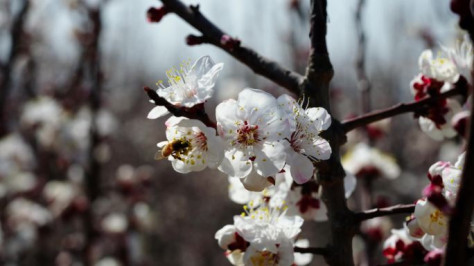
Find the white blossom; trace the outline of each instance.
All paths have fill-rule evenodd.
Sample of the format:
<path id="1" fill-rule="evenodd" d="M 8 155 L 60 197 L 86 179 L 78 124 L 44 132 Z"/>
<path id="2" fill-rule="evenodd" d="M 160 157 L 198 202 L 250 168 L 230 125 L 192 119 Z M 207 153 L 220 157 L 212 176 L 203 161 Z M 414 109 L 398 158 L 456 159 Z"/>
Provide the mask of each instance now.
<path id="1" fill-rule="evenodd" d="M 421 53 L 418 61 L 419 67 L 422 74 L 427 77 L 435 79 L 439 81 L 454 83 L 458 80 L 459 76 L 458 70 L 455 64 L 448 58 L 442 57 L 442 55 L 438 55 L 435 59 L 431 50 L 426 50 Z"/>
<path id="2" fill-rule="evenodd" d="M 156 158 L 168 158 L 172 163 L 173 169 L 180 173 L 188 173 L 194 171 L 201 171 L 207 167 L 216 168 L 221 162 L 223 155 L 223 147 L 220 138 L 216 136 L 215 130 L 204 125 L 201 121 L 190 119 L 172 117 L 166 122 L 167 126 L 166 133 L 167 140 L 157 144 L 160 150 L 157 154 Z"/>
<path id="3" fill-rule="evenodd" d="M 116 234 L 124 233 L 125 231 L 128 227 L 128 222 L 127 218 L 124 214 L 120 213 L 112 213 L 108 215 L 102 220 L 102 221 L 101 225 L 103 230 L 106 232 Z"/>
<path id="4" fill-rule="evenodd" d="M 447 224 L 448 220 L 446 216 L 437 208 L 432 204 L 425 199 L 422 199 L 417 201 L 415 209 L 414 215 L 418 224 L 423 231 L 427 234 L 432 235 L 442 235 L 446 234 L 447 230 Z"/>
<path id="5" fill-rule="evenodd" d="M 198 104 L 203 103 L 213 95 L 215 83 L 219 73 L 223 68 L 223 63 L 215 64 L 209 56 L 203 56 L 192 64 L 189 62 L 183 62 L 178 69 L 174 67 L 167 71 L 166 75 L 168 79 L 168 86 L 165 86 L 163 81 L 161 80 L 157 83 L 158 87 L 157 94 L 161 97 L 165 98 L 168 102 L 179 107 L 192 107 Z M 154 119 L 169 114 L 166 108 L 162 106 L 156 106 L 149 112 L 148 117 L 150 119 Z"/>
<path id="6" fill-rule="evenodd" d="M 224 249 L 230 249 L 226 255 L 233 265 L 274 265 L 289 266 L 293 264 L 295 260 L 293 249 L 295 239 L 301 230 L 303 219 L 298 216 L 286 216 L 285 211 L 279 208 L 270 208 L 266 205 L 261 205 L 256 209 L 251 201 L 249 204 L 244 206 L 245 212 L 238 216 L 234 216 L 234 224 L 225 226 L 216 233 L 216 238 L 220 246 Z"/>
<path id="7" fill-rule="evenodd" d="M 324 108 L 310 108 L 304 109 L 291 97 L 285 94 L 278 98 L 279 105 L 289 117 L 292 128 L 292 132 L 288 140 L 290 145 L 287 151 L 287 156 L 286 163 L 289 167 L 292 176 L 297 184 L 301 184 L 310 180 L 314 172 L 314 168 L 312 160 L 328 160 L 332 151 L 328 142 L 319 136 L 320 132 L 327 129 L 331 124 L 331 117 Z"/>
<path id="8" fill-rule="evenodd" d="M 461 42 L 458 40 L 454 48 L 451 48 L 443 46 L 442 45 L 442 49 L 450 60 L 456 67 L 458 72 L 462 75 L 469 80 L 471 79 L 471 73 L 473 58 L 473 48 L 470 40 L 468 35 L 466 34 Z"/>
<path id="9" fill-rule="evenodd" d="M 270 176 L 272 176 L 279 172 L 284 166 L 286 157 L 285 150 L 285 145 L 282 139 L 289 136 L 289 123 L 277 104 L 276 99 L 271 95 L 260 90 L 250 89 L 245 89 L 240 93 L 237 101 L 232 99 L 220 103 L 216 108 L 216 115 L 218 130 L 219 134 L 225 142 L 225 157 L 218 169 L 230 176 L 242 178 L 249 176 L 251 180 L 247 180 L 247 183 L 258 183 Z M 250 175 L 254 169 L 256 175 Z"/>
<path id="10" fill-rule="evenodd" d="M 367 174 L 376 175 L 390 179 L 394 179 L 399 176 L 401 171 L 394 158 L 390 155 L 382 152 L 375 148 L 370 147 L 364 143 L 359 143 L 350 150 L 343 156 L 342 161 L 343 166 L 345 170 L 356 176 Z"/>

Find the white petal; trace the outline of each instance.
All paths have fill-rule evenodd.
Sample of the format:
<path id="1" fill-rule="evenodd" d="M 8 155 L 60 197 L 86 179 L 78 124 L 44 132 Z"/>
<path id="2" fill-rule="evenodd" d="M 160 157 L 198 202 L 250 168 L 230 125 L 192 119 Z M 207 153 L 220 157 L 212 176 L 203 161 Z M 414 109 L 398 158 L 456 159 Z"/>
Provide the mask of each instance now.
<path id="1" fill-rule="evenodd" d="M 305 110 L 306 115 L 308 116 L 310 120 L 314 122 L 314 125 L 318 131 L 326 130 L 330 127 L 331 123 L 332 122 L 331 117 L 327 111 L 327 110 L 321 107 L 312 107 L 314 108 L 309 108 Z"/>
<path id="2" fill-rule="evenodd" d="M 439 141 L 443 140 L 444 138 L 444 136 L 442 132 L 438 129 L 433 121 L 427 118 L 423 117 L 419 117 L 419 123 L 421 130 L 434 140 Z"/>
<path id="3" fill-rule="evenodd" d="M 148 113 L 147 118 L 150 119 L 156 119 L 158 118 L 166 115 L 170 113 L 169 112 L 166 107 L 162 106 L 156 106 Z"/>
<path id="4" fill-rule="evenodd" d="M 242 123 L 243 118 L 238 115 L 238 111 L 239 107 L 237 102 L 233 99 L 229 99 L 217 105 L 216 110 L 216 117 L 219 135 L 227 139 L 233 139 L 236 135 L 236 131 L 238 127 L 238 123 Z"/>
<path id="5" fill-rule="evenodd" d="M 250 111 L 255 109 L 259 110 L 263 110 L 273 106 L 277 108 L 277 102 L 275 98 L 270 94 L 264 91 L 250 88 L 247 88 L 239 93 L 238 99 L 239 105 Z"/>
<path id="6" fill-rule="evenodd" d="M 240 180 L 242 184 L 247 190 L 255 192 L 259 192 L 272 185 L 267 179 L 267 178 L 262 176 L 258 174 L 254 171 L 252 171 L 249 175 L 244 178 L 241 178 Z"/>
<path id="7" fill-rule="evenodd" d="M 305 154 L 320 160 L 326 160 L 330 158 L 332 151 L 329 142 L 322 138 L 318 137 L 317 137 L 312 140 L 312 142 L 305 142 L 303 146 Z"/>
<path id="8" fill-rule="evenodd" d="M 252 164 L 247 158 L 243 156 L 243 152 L 235 149 L 230 150 L 226 151 L 222 162 L 219 166 L 218 169 L 222 172 L 232 177 L 236 177 L 243 178 L 249 175 L 252 170 Z"/>
<path id="9" fill-rule="evenodd" d="M 206 55 L 201 57 L 195 61 L 191 67 L 189 72 L 186 74 L 190 75 L 194 75 L 199 78 L 200 78 L 208 72 L 215 64 L 211 57 Z"/>
<path id="10" fill-rule="evenodd" d="M 242 183 L 240 178 L 234 177 L 228 177 L 229 185 L 228 189 L 229 197 L 232 201 L 238 204 L 246 204 L 251 201 L 254 200 L 258 199 L 261 197 L 261 193 L 257 193 L 247 190 Z"/>
<path id="11" fill-rule="evenodd" d="M 310 263 L 311 263 L 313 256 L 311 253 L 305 253 L 307 254 L 301 253 L 295 253 L 294 258 L 294 263 L 299 266 L 302 265 L 306 265 Z M 296 241 L 295 246 L 298 247 L 306 248 L 309 247 L 309 240 L 305 239 L 300 239 Z"/>
<path id="12" fill-rule="evenodd" d="M 216 80 L 220 72 L 223 68 L 224 63 L 220 63 L 215 65 L 206 73 L 198 80 L 198 88 L 199 86 L 198 95 L 196 96 L 200 97 L 202 95 L 199 95 L 201 91 L 201 89 L 204 91 L 210 90 L 214 87 L 215 83 Z M 211 95 L 209 96 L 212 96 L 212 92 Z"/>
<path id="13" fill-rule="evenodd" d="M 348 172 L 346 172 L 346 177 L 345 175 L 344 181 L 345 197 L 348 198 L 351 196 L 355 189 L 357 184 L 357 180 L 355 176 Z"/>
<path id="14" fill-rule="evenodd" d="M 216 232 L 215 237 L 215 239 L 219 241 L 218 242 L 219 246 L 224 249 L 227 249 L 229 245 L 235 241 L 235 235 L 236 229 L 234 225 L 227 225 L 222 228 Z"/>
<path id="15" fill-rule="evenodd" d="M 290 168 L 290 172 L 292 177 L 297 184 L 301 184 L 305 183 L 311 179 L 313 175 L 314 171 L 314 167 L 313 164 L 310 159 L 305 156 L 302 154 L 295 152 L 291 152 L 291 157 L 287 159 L 287 164 Z"/>
<path id="16" fill-rule="evenodd" d="M 437 208 L 426 200 L 418 200 L 415 207 L 414 215 L 418 223 L 422 230 L 428 234 L 433 235 L 441 235 L 446 233 L 447 229 L 447 224 L 448 220 Z"/>
<path id="17" fill-rule="evenodd" d="M 275 142 L 271 143 L 264 143 L 264 144 L 261 150 L 257 149 L 254 149 L 255 155 L 255 159 L 253 163 L 256 171 L 259 174 L 266 177 L 276 175 L 284 166 L 286 157 L 285 148 L 284 144 L 279 142 Z"/>

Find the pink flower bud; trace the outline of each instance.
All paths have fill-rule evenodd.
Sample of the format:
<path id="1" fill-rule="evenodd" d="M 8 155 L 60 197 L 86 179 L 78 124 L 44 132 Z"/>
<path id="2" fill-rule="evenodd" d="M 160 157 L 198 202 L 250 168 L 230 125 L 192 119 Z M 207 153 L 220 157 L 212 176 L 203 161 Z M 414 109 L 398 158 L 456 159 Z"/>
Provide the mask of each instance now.
<path id="1" fill-rule="evenodd" d="M 163 6 L 159 8 L 156 8 L 152 7 L 148 9 L 147 14 L 147 18 L 148 22 L 152 22 L 156 23 L 160 21 L 168 12 L 167 8 Z"/>

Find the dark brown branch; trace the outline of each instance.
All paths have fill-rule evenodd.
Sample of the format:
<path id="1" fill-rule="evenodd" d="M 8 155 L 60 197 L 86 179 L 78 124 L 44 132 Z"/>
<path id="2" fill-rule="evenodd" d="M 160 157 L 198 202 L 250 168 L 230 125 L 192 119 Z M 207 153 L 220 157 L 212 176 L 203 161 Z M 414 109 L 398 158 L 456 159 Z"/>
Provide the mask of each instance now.
<path id="1" fill-rule="evenodd" d="M 328 217 L 331 234 L 327 255 L 323 257 L 329 265 L 335 265 L 348 266 L 353 265 L 352 252 L 352 237 L 354 236 L 356 228 L 353 219 L 353 213 L 347 208 L 343 183 L 345 173 L 340 162 L 339 149 L 344 140 L 340 124 L 337 120 L 333 120 L 331 127 L 325 133 L 325 137 L 330 143 L 332 150 L 331 159 L 319 162 L 316 167 L 318 168 L 317 180 L 323 187 L 322 199 L 326 205 L 328 210 Z M 309 106 L 314 107 L 323 107 L 331 114 L 329 94 L 329 85 L 334 73 L 332 65 L 329 56 L 326 43 L 327 23 L 327 0 L 311 0 L 310 25 L 310 39 L 311 45 L 310 54 L 306 71 L 306 79 L 301 88 L 303 94 L 309 101 Z"/>
<path id="2" fill-rule="evenodd" d="M 303 79 L 301 75 L 283 67 L 279 64 L 271 60 L 260 55 L 253 50 L 243 45 L 237 44 L 230 47 L 222 43 L 223 37 L 229 35 L 225 33 L 205 17 L 202 14 L 197 7 L 193 6 L 194 7 L 187 6 L 179 0 L 161 0 L 168 11 L 176 14 L 195 28 L 201 32 L 208 42 L 222 49 L 241 62 L 246 65 L 256 73 L 263 76 L 294 93 L 299 94 L 299 86 Z"/>
<path id="3" fill-rule="evenodd" d="M 170 103 L 165 99 L 161 97 L 152 89 L 146 86 L 144 89 L 148 96 L 154 103 L 155 105 L 159 106 L 163 106 L 173 115 L 179 117 L 186 117 L 191 119 L 195 119 L 199 120 L 205 124 L 206 126 L 216 128 L 216 123 L 211 120 L 205 111 L 202 103 L 191 108 L 181 108 L 174 105 Z"/>
<path id="4" fill-rule="evenodd" d="M 474 206 L 474 164 L 471 162 L 474 162 L 474 124 L 471 116 L 474 114 L 474 102 L 471 102 L 471 115 L 465 155 L 465 162 L 463 168 L 460 185 L 456 199 L 454 210 L 449 222 L 448 239 L 445 256 L 444 265 L 465 265 L 467 262 L 466 250 L 468 243 L 468 239 L 467 238 L 470 230 L 471 222 Z M 472 42 L 474 42 L 474 30 L 470 29 L 469 33 Z M 468 14 L 472 23 L 474 21 L 472 14 Z M 470 1 L 471 7 L 474 6 L 474 0 Z M 474 71 L 470 73 L 474 79 Z M 474 61 L 470 63 L 474 67 Z M 465 2 L 465 4 L 469 4 L 467 0 Z M 471 85 L 471 93 L 473 89 Z"/>
<path id="5" fill-rule="evenodd" d="M 97 118 L 102 102 L 103 81 L 101 69 L 102 69 L 100 47 L 100 39 L 102 31 L 101 10 L 101 6 L 96 8 L 87 8 L 87 14 L 92 26 L 91 33 L 91 42 L 84 46 L 83 56 L 85 57 L 81 67 L 85 75 L 80 77 L 90 77 L 90 86 L 89 104 L 91 111 L 91 125 L 89 135 L 90 141 L 88 151 L 88 160 L 85 179 L 85 191 L 91 205 L 100 196 L 101 172 L 102 172 L 101 165 L 97 158 L 96 151 L 102 140 L 97 128 L 98 127 Z M 83 252 L 83 262 L 86 266 L 94 264 L 91 260 L 91 253 L 99 235 L 94 225 L 94 217 L 92 208 L 90 206 L 83 215 L 83 221 L 85 232 L 85 244 Z"/>
<path id="6" fill-rule="evenodd" d="M 369 210 L 354 214 L 355 216 L 356 221 L 360 222 L 366 220 L 378 217 L 392 215 L 408 213 L 413 213 L 415 208 L 415 204 L 398 204 L 400 205 L 396 205 L 384 208 L 378 208 Z"/>
<path id="7" fill-rule="evenodd" d="M 318 255 L 326 256 L 328 252 L 327 248 L 317 247 L 310 247 L 306 248 L 300 247 L 294 247 L 294 252 L 302 253 L 303 254 L 308 253 Z"/>
<path id="8" fill-rule="evenodd" d="M 11 73 L 13 69 L 16 59 L 21 52 L 22 46 L 21 44 L 24 33 L 24 25 L 30 5 L 30 0 L 24 0 L 23 5 L 20 11 L 15 18 L 12 24 L 11 31 L 11 49 L 6 63 L 1 66 L 0 89 L 0 136 L 6 128 L 2 128 L 7 126 L 6 116 L 7 118 L 6 109 L 7 99 L 11 90 L 12 84 L 12 77 Z"/>
<path id="9" fill-rule="evenodd" d="M 436 103 L 438 100 L 455 96 L 461 95 L 465 95 L 466 91 L 465 87 L 461 86 L 460 86 L 438 95 L 429 97 L 419 101 L 415 101 L 408 103 L 401 103 L 389 108 L 372 112 L 358 117 L 346 120 L 342 122 L 343 131 L 348 132 L 356 128 L 367 125 L 371 123 L 391 117 L 401 114 L 409 112 L 415 112 L 423 109 L 428 107 L 432 104 Z"/>

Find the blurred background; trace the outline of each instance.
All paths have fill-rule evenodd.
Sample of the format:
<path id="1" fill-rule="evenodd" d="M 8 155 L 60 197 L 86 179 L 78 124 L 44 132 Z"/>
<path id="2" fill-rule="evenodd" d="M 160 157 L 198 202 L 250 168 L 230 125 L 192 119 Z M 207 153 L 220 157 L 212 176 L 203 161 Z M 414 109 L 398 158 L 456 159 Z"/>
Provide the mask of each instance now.
<path id="1" fill-rule="evenodd" d="M 161 6 L 158 0 L 0 0 L 0 225 L 0 265 L 87 265 L 145 265 L 228 265 L 226 259 L 214 238 L 214 233 L 223 226 L 232 222 L 232 216 L 240 213 L 241 207 L 228 199 L 228 180 L 221 172 L 209 170 L 183 175 L 174 172 L 167 160 L 155 161 L 156 143 L 165 139 L 164 119 L 148 120 L 146 116 L 153 106 L 143 91 L 144 86 L 154 87 L 156 82 L 165 76 L 165 71 L 183 61 L 209 55 L 217 62 L 226 63 L 217 83 L 215 96 L 205 105 L 213 119 L 213 109 L 220 101 L 234 97 L 245 87 L 264 89 L 277 96 L 286 91 L 256 74 L 223 51 L 209 45 L 187 46 L 184 37 L 196 31 L 176 16 L 168 15 L 159 23 L 148 23 L 146 17 L 147 8 Z M 328 46 L 335 73 L 332 85 L 332 105 L 334 116 L 341 120 L 368 110 L 361 103 L 360 85 L 356 60 L 362 61 L 370 88 L 371 109 L 377 109 L 412 100 L 408 84 L 418 72 L 417 58 L 424 49 L 452 45 L 461 37 L 456 18 L 449 10 L 449 1 L 412 0 L 383 1 L 369 0 L 359 9 L 359 0 L 328 0 Z M 192 4 L 199 3 L 202 12 L 223 30 L 257 51 L 289 68 L 304 74 L 309 45 L 308 1 L 286 0 L 183 1 Z M 426 173 L 429 166 L 439 160 L 455 161 L 460 149 L 460 141 L 455 139 L 442 143 L 433 141 L 421 132 L 413 115 L 402 115 L 384 124 L 382 137 L 369 142 L 361 131 L 350 134 L 345 150 L 358 142 L 366 142 L 394 155 L 402 171 L 396 180 L 380 179 L 374 182 L 373 206 L 379 203 L 410 203 L 420 197 L 422 187 L 427 184 Z M 303 235 L 315 246 L 325 245 L 326 223 L 306 222 Z M 353 209 L 361 208 L 356 192 L 348 202 Z M 373 225 L 382 228 L 374 246 L 388 234 L 385 225 Z M 401 227 L 402 216 L 391 221 L 396 229 Z M 373 261 L 384 262 L 379 252 L 373 256 Z M 365 45 L 361 51 L 360 34 L 365 35 Z M 314 258 L 312 265 L 322 265 L 320 258 Z"/>

